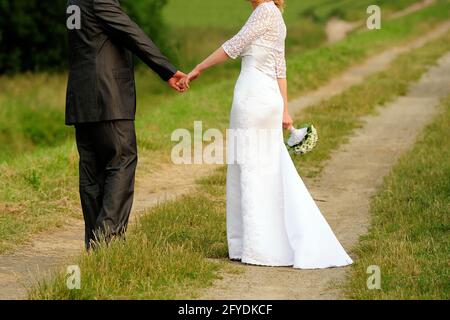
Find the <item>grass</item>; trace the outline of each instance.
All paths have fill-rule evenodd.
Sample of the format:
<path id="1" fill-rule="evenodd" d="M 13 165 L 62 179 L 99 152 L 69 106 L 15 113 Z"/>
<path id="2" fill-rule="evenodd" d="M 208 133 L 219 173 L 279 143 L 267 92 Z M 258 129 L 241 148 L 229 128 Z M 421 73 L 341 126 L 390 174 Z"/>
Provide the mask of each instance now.
<path id="1" fill-rule="evenodd" d="M 80 218 L 80 212 L 77 191 L 78 176 L 77 172 L 78 164 L 78 157 L 74 146 L 70 144 L 65 144 L 61 147 L 48 149 L 40 149 L 31 154 L 16 159 L 13 167 L 6 164 L 0 164 L 0 252 L 4 252 L 23 242 L 33 234 L 46 230 L 66 225 L 69 218 Z"/>
<path id="2" fill-rule="evenodd" d="M 220 264 L 208 262 L 203 257 L 220 257 L 226 254 L 225 235 L 225 228 L 222 209 L 223 203 L 211 201 L 205 198 L 186 197 L 181 201 L 173 202 L 164 204 L 153 210 L 151 215 L 142 220 L 139 225 L 134 228 L 125 242 L 117 241 L 108 247 L 104 247 L 94 254 L 86 254 L 79 260 L 83 290 L 70 291 L 66 289 L 64 277 L 61 273 L 53 285 L 45 284 L 30 296 L 40 299 L 53 299 L 57 297 L 65 299 L 174 299 L 180 295 L 184 295 L 194 286 L 205 286 L 210 285 Z"/>
<path id="3" fill-rule="evenodd" d="M 181 0 L 169 0 L 168 4 L 164 10 L 165 19 L 174 31 L 174 40 L 177 45 L 181 62 L 185 64 L 190 68 L 199 62 L 198 58 L 205 57 L 222 43 L 237 32 L 245 22 L 251 13 L 251 7 L 249 3 L 243 0 L 211 1 L 194 0 L 187 3 Z M 300 13 L 309 5 L 318 0 L 307 0 L 305 1 L 293 1 L 285 13 L 285 17 L 290 36 L 287 45 L 288 52 L 293 54 L 322 45 L 326 40 L 323 24 L 306 17 L 300 17 Z"/>
<path id="4" fill-rule="evenodd" d="M 241 0 L 213 1 L 194 0 L 187 2 L 183 0 L 169 0 L 168 4 L 164 10 L 165 19 L 168 23 L 170 28 L 174 31 L 172 39 L 180 63 L 188 69 L 192 68 L 198 63 L 200 58 L 205 57 L 238 31 L 251 13 L 251 6 L 247 1 Z M 367 18 L 366 8 L 374 3 L 380 5 L 383 11 L 383 16 L 388 16 L 391 12 L 405 8 L 419 0 L 342 0 L 338 1 L 330 0 L 293 0 L 288 2 L 284 15 L 289 32 L 289 36 L 286 45 L 288 55 L 298 54 L 325 44 L 327 39 L 325 32 L 325 24 L 331 17 L 339 17 L 343 19 L 363 21 Z M 217 70 L 223 72 L 232 71 L 235 69 L 221 65 Z"/>
<path id="5" fill-rule="evenodd" d="M 422 137 L 411 151 L 402 157 L 389 176 L 385 179 L 384 184 L 377 196 L 372 200 L 371 209 L 373 220 L 368 235 L 363 237 L 355 252 L 358 256 L 350 277 L 344 289 L 350 299 L 437 299 L 448 300 L 450 296 L 450 273 L 448 256 L 450 245 L 449 233 L 450 229 L 450 139 L 450 97 L 442 104 L 442 111 L 426 129 Z M 378 265 L 381 271 L 381 290 L 369 290 L 364 285 L 368 276 L 365 271 L 369 265 Z"/>
<path id="6" fill-rule="evenodd" d="M 182 0 L 169 0 L 168 4 L 164 10 L 164 14 L 167 22 L 171 25 L 177 27 L 228 27 L 235 28 L 240 26 L 247 18 L 251 10 L 250 4 L 244 0 L 232 0 L 212 2 L 206 2 L 202 0 L 191 0 L 188 4 Z M 366 14 L 366 9 L 369 5 L 376 4 L 380 6 L 385 13 L 402 9 L 414 3 L 418 2 L 418 0 L 398 0 L 394 1 L 384 0 L 304 0 L 300 1 L 292 0 L 286 0 L 285 18 L 289 27 L 299 21 L 298 20 L 307 18 L 311 16 L 315 19 L 324 22 L 335 16 L 344 19 L 361 20 L 368 16 Z"/>
<path id="7" fill-rule="evenodd" d="M 210 285 L 217 276 L 217 270 L 223 266 L 205 259 L 208 258 L 226 258 L 225 217 L 225 171 L 222 169 L 214 175 L 201 181 L 199 190 L 194 194 L 159 206 L 147 212 L 130 234 L 130 241 L 115 243 L 107 250 L 102 250 L 99 254 L 83 255 L 80 259 L 83 288 L 79 291 L 73 292 L 65 288 L 64 274 L 60 274 L 51 281 L 44 281 L 31 292 L 31 297 L 37 299 L 93 299 L 102 298 L 115 299 L 119 298 L 134 299 L 146 298 L 153 299 L 166 299 L 194 297 L 198 289 Z M 423 47 L 398 58 L 388 70 L 370 78 L 365 84 L 358 86 L 320 106 L 311 107 L 307 113 L 312 123 L 317 123 L 325 141 L 335 136 L 334 143 L 322 143 L 320 152 L 307 155 L 300 166 L 312 171 L 316 170 L 316 161 L 320 162 L 327 158 L 330 152 L 346 139 L 349 133 L 360 125 L 359 119 L 363 115 L 375 112 L 375 106 L 405 92 L 408 85 L 415 80 L 448 49 L 450 34 Z M 370 100 L 365 96 L 371 92 L 375 95 L 382 92 L 385 97 L 380 100 Z M 365 104 L 370 104 L 361 110 L 358 109 Z M 325 126 L 327 122 L 336 123 L 329 125 Z"/>
<path id="8" fill-rule="evenodd" d="M 367 17 L 366 10 L 370 5 L 377 5 L 381 8 L 383 16 L 387 16 L 391 13 L 405 8 L 417 2 L 416 0 L 398 0 L 394 1 L 384 0 L 341 0 L 339 1 L 324 1 L 316 3 L 305 8 L 305 10 L 301 12 L 301 16 L 306 16 L 313 17 L 314 20 L 324 22 L 333 17 L 337 17 L 344 20 L 351 21 L 359 21 L 363 20 Z"/>
<path id="9" fill-rule="evenodd" d="M 379 105 L 383 105 L 395 98 L 405 94 L 410 84 L 419 79 L 426 69 L 436 61 L 441 55 L 450 50 L 450 33 L 447 33 L 444 37 L 427 45 L 420 49 L 404 55 L 394 61 L 391 67 L 387 70 L 369 77 L 363 84 L 353 87 L 345 92 L 322 103 L 306 108 L 301 114 L 301 122 L 314 124 L 320 131 L 320 143 L 314 152 L 296 162 L 298 168 L 306 177 L 313 177 L 320 173 L 323 166 L 324 160 L 328 159 L 332 150 L 345 143 L 350 133 L 364 124 L 362 116 L 374 113 Z"/>
<path id="10" fill-rule="evenodd" d="M 76 215 L 79 207 L 77 192 L 77 157 L 72 138 L 56 138 L 61 134 L 72 136 L 72 131 L 63 126 L 64 75 L 21 75 L 0 79 L 0 88 L 8 88 L 0 93 L 0 109 L 2 128 L 0 139 L 4 144 L 0 146 L 0 222 L 0 252 L 4 252 L 25 241 L 34 233 L 62 225 L 67 218 Z M 202 120 L 205 128 L 212 127 L 222 129 L 227 127 L 234 80 L 223 76 L 220 81 L 198 83 L 188 95 L 175 96 L 157 84 L 154 75 L 147 71 L 139 70 L 137 77 L 139 107 L 137 124 L 141 155 L 152 159 L 170 154 L 170 133 L 177 128 L 190 128 L 194 120 Z M 290 88 L 291 95 L 297 95 L 318 87 L 330 78 L 356 62 L 395 44 L 413 39 L 429 30 L 447 17 L 444 4 L 440 4 L 417 13 L 394 21 L 386 22 L 382 31 L 355 33 L 341 43 L 312 50 L 300 55 L 292 56 L 288 59 Z M 55 137 L 47 146 L 35 145 L 24 129 L 20 129 L 22 117 L 29 117 L 35 131 Z M 59 125 L 54 126 L 55 120 L 45 121 L 35 115 L 45 110 L 47 105 L 50 113 L 59 113 Z M 324 138 L 332 128 L 326 126 L 325 119 L 314 118 L 314 122 L 322 125 L 321 134 Z M 325 157 L 327 153 L 325 145 L 321 144 L 320 157 Z M 352 109 L 347 112 L 361 114 L 360 110 Z M 353 127 L 347 126 L 343 133 L 349 133 Z M 15 134 L 16 130 L 25 134 Z"/>
<path id="11" fill-rule="evenodd" d="M 0 161 L 10 158 L 17 154 L 32 150 L 36 147 L 49 146 L 56 146 L 67 140 L 68 136 L 68 132 L 64 126 L 64 112 L 62 108 L 64 106 L 66 79 L 65 75 L 33 74 L 24 74 L 16 77 L 0 77 Z"/>

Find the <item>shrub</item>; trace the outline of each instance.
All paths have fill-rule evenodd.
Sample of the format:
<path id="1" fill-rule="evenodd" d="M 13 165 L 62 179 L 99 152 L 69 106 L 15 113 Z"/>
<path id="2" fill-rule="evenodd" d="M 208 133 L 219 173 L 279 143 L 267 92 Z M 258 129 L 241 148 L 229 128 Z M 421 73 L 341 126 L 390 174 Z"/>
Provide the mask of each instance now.
<path id="1" fill-rule="evenodd" d="M 67 65 L 66 16 L 67 0 L 0 0 L 0 74 L 17 72 L 62 69 Z M 153 39 L 158 44 L 163 45 L 163 50 L 167 52 L 168 47 L 163 40 L 165 28 L 162 17 L 162 9 L 168 0 L 122 0 L 123 6 L 132 17 Z"/>

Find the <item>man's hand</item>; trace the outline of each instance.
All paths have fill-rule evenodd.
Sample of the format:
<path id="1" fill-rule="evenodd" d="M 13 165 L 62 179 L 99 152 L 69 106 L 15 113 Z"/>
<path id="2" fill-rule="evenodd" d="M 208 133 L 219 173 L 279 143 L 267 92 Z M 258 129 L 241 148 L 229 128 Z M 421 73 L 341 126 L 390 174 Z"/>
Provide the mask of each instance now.
<path id="1" fill-rule="evenodd" d="M 170 87 L 178 92 L 184 92 L 188 89 L 186 87 L 181 85 L 180 82 L 180 81 L 186 77 L 186 76 L 187 75 L 180 71 L 177 71 L 173 77 L 167 81 L 167 82 Z"/>
<path id="2" fill-rule="evenodd" d="M 180 86 L 186 89 L 189 89 L 190 82 L 196 80 L 201 74 L 201 72 L 197 66 L 195 69 L 194 69 L 178 83 L 179 85 Z"/>

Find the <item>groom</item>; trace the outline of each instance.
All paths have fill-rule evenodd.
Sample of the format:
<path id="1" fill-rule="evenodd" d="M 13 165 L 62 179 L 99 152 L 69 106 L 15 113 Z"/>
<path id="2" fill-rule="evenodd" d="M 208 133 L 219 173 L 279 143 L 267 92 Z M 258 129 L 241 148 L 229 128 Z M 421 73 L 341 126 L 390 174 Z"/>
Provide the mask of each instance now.
<path id="1" fill-rule="evenodd" d="M 66 103 L 66 124 L 75 126 L 77 146 L 80 158 L 79 167 L 80 180 L 79 188 L 85 224 L 85 238 L 87 250 L 98 237 L 109 242 L 112 238 L 123 236 L 126 230 L 133 201 L 137 151 L 134 121 L 135 117 L 136 103 L 133 58 L 132 54 L 136 55 L 175 90 L 182 93 L 184 89 L 178 84 L 184 75 L 176 69 L 137 25 L 125 14 L 117 0 L 68 0 L 68 6 L 75 5 L 81 9 L 81 24 L 79 29 L 69 30 L 70 67 Z"/>

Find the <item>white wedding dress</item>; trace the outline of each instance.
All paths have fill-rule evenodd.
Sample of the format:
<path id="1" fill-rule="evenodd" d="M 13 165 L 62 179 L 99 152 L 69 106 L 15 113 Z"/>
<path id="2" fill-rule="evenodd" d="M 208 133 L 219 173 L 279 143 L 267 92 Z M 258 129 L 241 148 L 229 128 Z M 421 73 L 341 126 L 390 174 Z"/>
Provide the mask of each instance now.
<path id="1" fill-rule="evenodd" d="M 230 159 L 230 153 L 245 153 L 244 161 L 236 161 L 229 165 L 227 177 L 227 232 L 230 258 L 249 264 L 269 266 L 292 266 L 296 268 L 311 269 L 345 266 L 352 263 L 352 259 L 348 256 L 319 210 L 300 177 L 283 142 L 282 125 L 283 101 L 278 85 L 277 78 L 286 78 L 285 49 L 286 28 L 281 12 L 271 0 L 258 6 L 240 32 L 222 46 L 226 53 L 232 58 L 242 57 L 242 70 L 236 85 L 231 115 L 230 130 L 247 130 L 275 132 L 275 142 L 263 145 L 264 156 L 244 149 L 259 144 L 251 143 L 239 143 L 227 152 Z"/>

